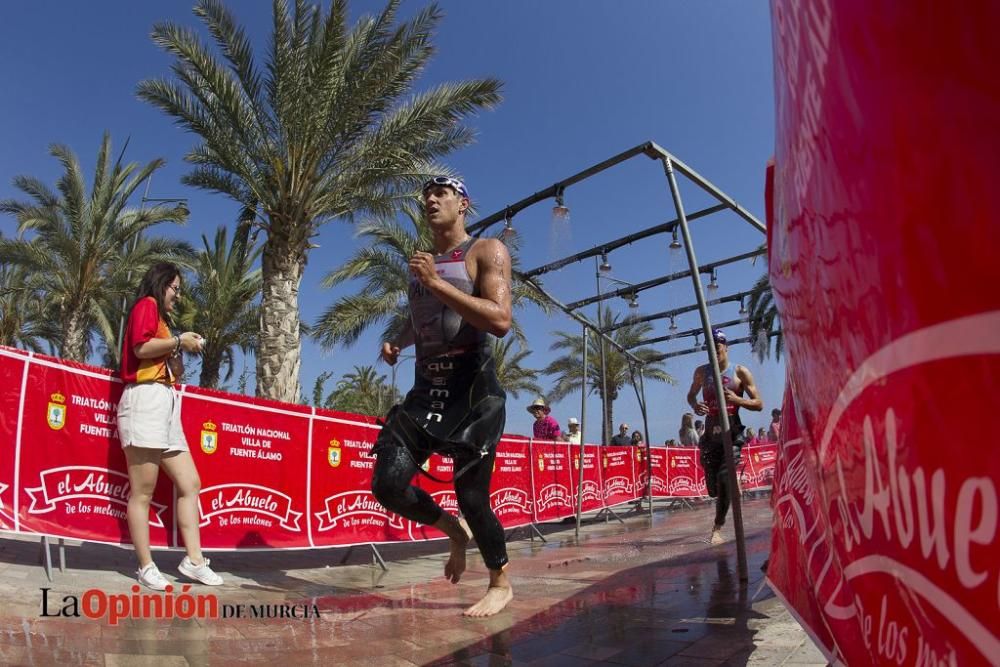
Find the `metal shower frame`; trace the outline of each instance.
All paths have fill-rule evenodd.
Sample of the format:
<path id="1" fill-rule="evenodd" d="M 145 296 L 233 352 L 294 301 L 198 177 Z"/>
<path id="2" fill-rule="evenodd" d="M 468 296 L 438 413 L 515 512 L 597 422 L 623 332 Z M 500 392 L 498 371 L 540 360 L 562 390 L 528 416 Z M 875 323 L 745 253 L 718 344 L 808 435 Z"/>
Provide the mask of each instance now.
<path id="1" fill-rule="evenodd" d="M 530 270 L 514 272 L 520 280 L 530 285 L 549 302 L 582 326 L 584 343 L 579 480 L 577 491 L 576 533 L 578 537 L 581 520 L 584 449 L 586 421 L 588 334 L 599 335 L 604 343 L 617 349 L 628 359 L 634 387 L 638 371 L 637 396 L 642 414 L 646 449 L 646 484 L 645 497 L 652 517 L 652 478 L 649 434 L 643 375 L 644 362 L 607 334 L 625 324 L 602 328 L 577 311 L 581 307 L 626 293 L 633 294 L 687 277 L 691 278 L 696 302 L 690 306 L 640 318 L 630 318 L 626 324 L 653 320 L 695 310 L 699 311 L 705 341 L 711 340 L 712 327 L 707 306 L 737 300 L 751 293 L 747 291 L 706 302 L 699 274 L 713 272 L 716 267 L 764 254 L 761 249 L 702 265 L 698 264 L 688 223 L 724 210 L 732 211 L 766 237 L 766 226 L 716 186 L 653 141 L 648 141 L 609 158 L 512 204 L 467 227 L 468 233 L 478 236 L 497 223 L 509 223 L 517 213 L 537 203 L 553 198 L 560 200 L 567 188 L 623 162 L 642 155 L 660 162 L 670 191 L 676 217 L 672 220 L 613 240 Z M 612 292 L 565 304 L 539 285 L 534 279 L 546 273 L 655 235 L 681 233 L 689 268 L 685 271 L 667 275 Z M 721 374 L 714 345 L 705 345 L 713 375 L 716 393 L 722 403 L 720 411 L 724 442 L 724 458 L 727 466 L 729 489 L 737 490 L 737 474 L 734 464 L 730 429 Z M 736 538 L 738 574 L 741 582 L 748 582 L 745 540 L 740 493 L 730 492 Z M 715 199 L 718 203 L 687 214 L 678 188 L 676 171 Z M 666 354 L 656 360 L 703 351 L 697 348 Z M 662 341 L 681 336 L 680 334 L 644 341 L 640 344 Z M 731 344 L 750 341 L 746 339 L 732 339 Z M 606 399 L 602 404 L 602 411 L 606 410 Z"/>

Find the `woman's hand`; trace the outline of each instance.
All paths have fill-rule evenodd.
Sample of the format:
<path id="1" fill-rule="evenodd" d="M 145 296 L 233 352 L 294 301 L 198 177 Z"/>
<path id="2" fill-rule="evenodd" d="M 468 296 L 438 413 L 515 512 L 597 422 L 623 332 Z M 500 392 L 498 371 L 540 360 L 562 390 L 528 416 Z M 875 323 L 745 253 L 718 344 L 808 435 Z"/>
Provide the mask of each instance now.
<path id="1" fill-rule="evenodd" d="M 204 345 L 204 338 L 200 335 L 194 332 L 189 331 L 183 333 L 179 336 L 181 348 L 188 353 L 197 354 L 201 353 Z"/>

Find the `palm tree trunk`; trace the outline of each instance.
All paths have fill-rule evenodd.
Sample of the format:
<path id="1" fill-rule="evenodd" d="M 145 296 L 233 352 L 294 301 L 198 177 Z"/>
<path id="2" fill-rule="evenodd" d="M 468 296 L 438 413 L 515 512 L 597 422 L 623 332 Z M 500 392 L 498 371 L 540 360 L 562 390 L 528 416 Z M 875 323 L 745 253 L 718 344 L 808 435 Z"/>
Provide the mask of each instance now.
<path id="1" fill-rule="evenodd" d="M 63 328 L 63 342 L 60 354 L 61 358 L 82 363 L 86 362 L 86 341 L 85 313 L 78 309 L 72 309 L 67 315 Z"/>
<path id="2" fill-rule="evenodd" d="M 300 397 L 299 377 L 301 358 L 300 324 L 298 294 L 306 259 L 304 250 L 285 236 L 274 232 L 275 225 L 271 226 L 272 232 L 265 244 L 262 256 L 262 280 L 263 286 L 259 351 L 257 358 L 257 379 L 256 396 L 291 403 L 298 402 Z"/>
<path id="3" fill-rule="evenodd" d="M 214 349 L 208 345 L 206 349 L 202 354 L 202 362 L 201 371 L 199 379 L 199 386 L 213 389 L 217 388 L 218 384 L 222 359 L 222 351 Z"/>
<path id="4" fill-rule="evenodd" d="M 607 422 L 605 428 L 605 438 L 603 444 L 610 444 L 611 433 L 613 433 L 613 426 L 614 422 L 613 415 L 613 403 L 607 398 L 605 398 L 607 408 L 606 412 L 607 416 Z"/>

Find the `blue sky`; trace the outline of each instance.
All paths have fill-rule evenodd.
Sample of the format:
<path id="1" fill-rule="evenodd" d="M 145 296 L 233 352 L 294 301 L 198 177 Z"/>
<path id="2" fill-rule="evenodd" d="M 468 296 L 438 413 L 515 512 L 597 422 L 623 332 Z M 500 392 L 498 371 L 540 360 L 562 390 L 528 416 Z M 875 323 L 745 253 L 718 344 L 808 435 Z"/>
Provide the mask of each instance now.
<path id="1" fill-rule="evenodd" d="M 441 3 L 445 16 L 435 41 L 439 51 L 417 86 L 491 75 L 504 81 L 502 105 L 471 120 L 479 141 L 448 160 L 466 179 L 478 211 L 484 216 L 625 149 L 652 139 L 694 168 L 763 220 L 764 166 L 774 146 L 773 74 L 768 4 L 736 1 L 695 3 L 667 0 L 475 2 L 448 0 Z M 182 186 L 183 154 L 195 142 L 161 113 L 135 98 L 135 85 L 143 78 L 167 76 L 170 61 L 147 37 L 154 22 L 165 19 L 201 29 L 187 2 L 71 2 L 16 3 L 6 7 L 0 30 L 0 85 L 5 92 L 0 114 L 4 150 L 0 158 L 0 198 L 19 196 L 10 183 L 15 174 L 30 174 L 54 183 L 59 169 L 46 150 L 53 141 L 69 145 L 90 170 L 103 132 L 109 129 L 119 149 L 130 136 L 127 159 L 144 162 L 162 156 L 169 164 L 154 176 L 150 197 L 188 197 L 192 214 L 186 227 L 162 231 L 200 245 L 199 237 L 235 220 L 236 206 L 225 198 Z M 673 208 L 661 167 L 647 158 L 638 158 L 567 190 L 566 201 L 572 212 L 568 235 L 552 236 L 549 202 L 522 211 L 514 221 L 522 240 L 522 265 L 529 268 L 673 218 Z M 321 276 L 344 260 L 358 244 L 348 224 L 333 221 L 324 227 L 306 270 L 301 291 L 302 318 L 310 322 L 343 291 L 321 290 Z M 675 386 L 647 384 L 651 439 L 657 443 L 675 435 L 693 370 L 705 357 L 693 355 L 668 360 L 666 369 L 679 380 Z M 748 251 L 763 241 L 760 234 L 729 213 L 692 223 L 696 253 L 702 263 Z M 667 251 L 668 237 L 658 236 L 612 253 L 614 278 L 638 283 L 685 267 L 684 259 Z M 324 351 L 308 341 L 304 344 L 302 383 L 307 396 L 319 372 L 330 370 L 338 377 L 355 365 L 375 363 L 378 344 L 374 331 L 351 348 Z M 579 328 L 569 317 L 530 310 L 518 314 L 530 338 L 529 366 L 542 367 L 551 359 L 552 331 Z M 753 370 L 765 400 L 766 412 L 743 418 L 750 425 L 765 426 L 770 408 L 780 406 L 784 377 L 783 364 L 755 362 L 746 346 L 732 347 L 731 356 Z M 589 261 L 546 276 L 545 284 L 558 298 L 569 302 L 595 293 L 594 265 Z M 642 293 L 639 313 L 652 313 L 687 304 L 694 299 L 689 280 Z M 268 37 L 271 2 L 229 3 L 259 45 Z M 720 268 L 720 295 L 748 288 L 763 269 L 762 262 Z M 534 398 L 523 395 L 508 402 L 508 432 L 529 432 L 531 419 L 523 408 Z M 615 421 L 641 426 L 637 402 L 629 389 L 615 405 Z M 581 412 L 578 394 L 553 407 L 561 423 Z M 711 202 L 683 181 L 680 188 L 689 212 Z M 598 436 L 599 400 L 588 400 L 588 440 Z M 713 308 L 713 321 L 735 319 L 738 305 Z M 377 11 L 382 3 L 354 1 L 352 15 Z M 405 361 L 398 374 L 401 387 L 412 381 L 412 361 Z M 697 314 L 677 318 L 682 330 L 698 326 Z M 691 339 L 659 345 L 664 352 L 691 346 Z M 405 2 L 402 11 L 407 16 L 426 3 Z M 0 230 L 11 235 L 15 221 L 0 219 Z M 619 299 L 608 306 L 625 314 L 627 304 Z M 666 334 L 667 321 L 656 322 L 656 335 Z"/>

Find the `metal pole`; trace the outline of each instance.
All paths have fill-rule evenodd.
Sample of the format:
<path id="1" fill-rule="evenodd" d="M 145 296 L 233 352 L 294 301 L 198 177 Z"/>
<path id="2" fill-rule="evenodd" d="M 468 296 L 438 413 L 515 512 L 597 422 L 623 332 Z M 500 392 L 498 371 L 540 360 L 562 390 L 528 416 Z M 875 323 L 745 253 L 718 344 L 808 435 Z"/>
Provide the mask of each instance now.
<path id="1" fill-rule="evenodd" d="M 555 196 L 570 186 L 641 154 L 652 159 L 670 160 L 676 163 L 678 171 L 760 231 L 766 233 L 766 226 L 722 191 L 691 168 L 654 142 L 647 141 L 588 168 L 552 185 L 498 211 L 467 227 L 466 231 L 470 234 L 479 234 L 490 226 L 507 218 L 536 203 Z"/>
<path id="2" fill-rule="evenodd" d="M 652 520 L 653 515 L 652 492 L 652 473 L 651 462 L 650 441 L 644 385 L 644 377 L 643 366 L 639 365 L 639 381 L 641 397 L 641 408 L 645 437 L 645 446 L 647 474 L 646 491 L 647 500 L 649 504 L 649 515 Z"/>
<path id="3" fill-rule="evenodd" d="M 603 253 L 609 253 L 616 249 L 661 233 L 671 233 L 678 223 L 675 219 L 668 222 L 652 226 L 636 232 L 594 246 L 589 249 L 529 270 L 521 272 L 528 277 L 533 277 L 557 270 L 590 257 L 595 257 Z M 728 210 L 728 206 L 720 204 L 688 214 L 687 218 L 689 222 L 724 210 Z"/>
<path id="4" fill-rule="evenodd" d="M 705 345 L 699 345 L 698 347 L 661 354 L 650 357 L 646 360 L 650 363 L 675 357 L 684 356 L 690 354 L 699 353 L 705 350 Z M 732 338 L 727 340 L 727 347 L 731 348 L 735 345 L 748 343 L 750 344 L 754 343 L 757 337 L 748 337 Z M 783 331 L 779 330 L 766 333 L 769 339 L 781 335 Z"/>
<path id="5" fill-rule="evenodd" d="M 617 323 L 604 329 L 602 333 L 609 333 L 625 326 L 658 320 L 698 310 L 698 303 L 693 304 L 639 317 L 632 318 L 627 322 L 621 323 Z M 753 294 L 753 290 L 748 290 L 743 292 L 739 292 L 709 300 L 706 305 L 711 306 L 737 302 L 742 298 Z M 605 295 L 606 298 L 611 295 Z"/>
<path id="6" fill-rule="evenodd" d="M 584 450 L 586 419 L 587 380 L 588 372 L 588 329 L 585 324 L 583 327 L 583 357 L 582 374 L 581 397 L 581 415 L 580 419 L 581 425 L 579 479 L 577 493 L 577 502 L 575 535 L 578 541 L 581 526 L 582 506 L 582 489 L 584 477 Z"/>
<path id="7" fill-rule="evenodd" d="M 591 329 L 595 334 L 603 336 L 606 343 L 622 352 L 625 357 L 637 363 L 644 363 L 642 359 L 626 349 L 623 345 L 601 333 L 601 327 L 592 323 L 586 318 L 577 313 L 567 309 L 565 305 L 540 286 L 533 279 L 527 278 L 522 280 L 550 303 L 561 310 L 563 313 L 580 324 Z M 636 322 L 640 320 L 633 319 L 629 322 Z M 609 329 L 619 328 L 616 326 Z"/>
<path id="8" fill-rule="evenodd" d="M 466 228 L 467 233 L 475 234 L 486 229 L 491 225 L 517 213 L 525 208 L 538 202 L 555 196 L 568 187 L 636 156 L 645 154 L 652 159 L 656 159 L 665 152 L 657 147 L 653 142 L 648 141 L 616 155 L 558 182 L 495 213 Z"/>
<path id="9" fill-rule="evenodd" d="M 697 185 L 720 201 L 729 205 L 732 210 L 759 231 L 766 235 L 766 226 L 712 183 L 703 177 L 683 162 L 672 155 L 654 142 L 650 142 L 652 149 L 646 153 L 652 157 L 651 153 L 655 151 L 661 156 L 664 163 L 670 162 L 677 165 L 678 170 Z M 669 171 L 673 171 L 672 165 Z"/>
<path id="10" fill-rule="evenodd" d="M 739 581 L 746 583 L 748 579 L 745 540 L 740 498 L 732 448 L 732 438 L 725 400 L 724 388 L 715 347 L 712 341 L 711 323 L 701 284 L 700 276 L 696 270 L 698 266 L 688 225 L 684 215 L 683 206 L 670 157 L 664 156 L 662 162 L 679 222 L 685 249 L 691 272 L 693 286 L 698 305 L 717 397 L 719 402 L 719 415 L 723 432 L 723 455 L 727 470 L 727 484 L 733 512 L 733 518 L 737 547 L 737 560 Z"/>
<path id="11" fill-rule="evenodd" d="M 606 365 L 606 353 L 605 349 L 604 336 L 600 337 L 600 357 L 602 389 L 602 417 L 601 440 L 601 445 L 607 445 L 610 437 L 610 426 L 608 422 L 608 409 L 607 388 Z M 603 320 L 603 300 L 600 296 L 602 293 L 599 259 L 595 257 L 597 292 L 599 297 L 598 301 L 598 326 L 602 328 L 605 326 Z"/>
<path id="12" fill-rule="evenodd" d="M 633 283 L 610 278 L 606 278 L 625 285 L 625 288 L 615 290 L 604 295 L 605 298 L 627 297 L 647 290 L 690 277 L 691 271 L 687 268 L 686 270 L 666 275 L 639 283 Z M 762 248 L 753 251 L 704 264 L 698 267 L 697 272 L 709 275 L 713 269 L 742 261 L 746 259 L 752 259 L 766 254 L 766 249 Z M 566 304 L 566 308 L 574 310 L 598 301 L 597 295 Z M 530 272 L 521 272 L 519 276 L 529 278 L 538 274 L 537 270 Z M 735 296 L 736 301 L 742 296 L 753 294 L 753 290 Z"/>

